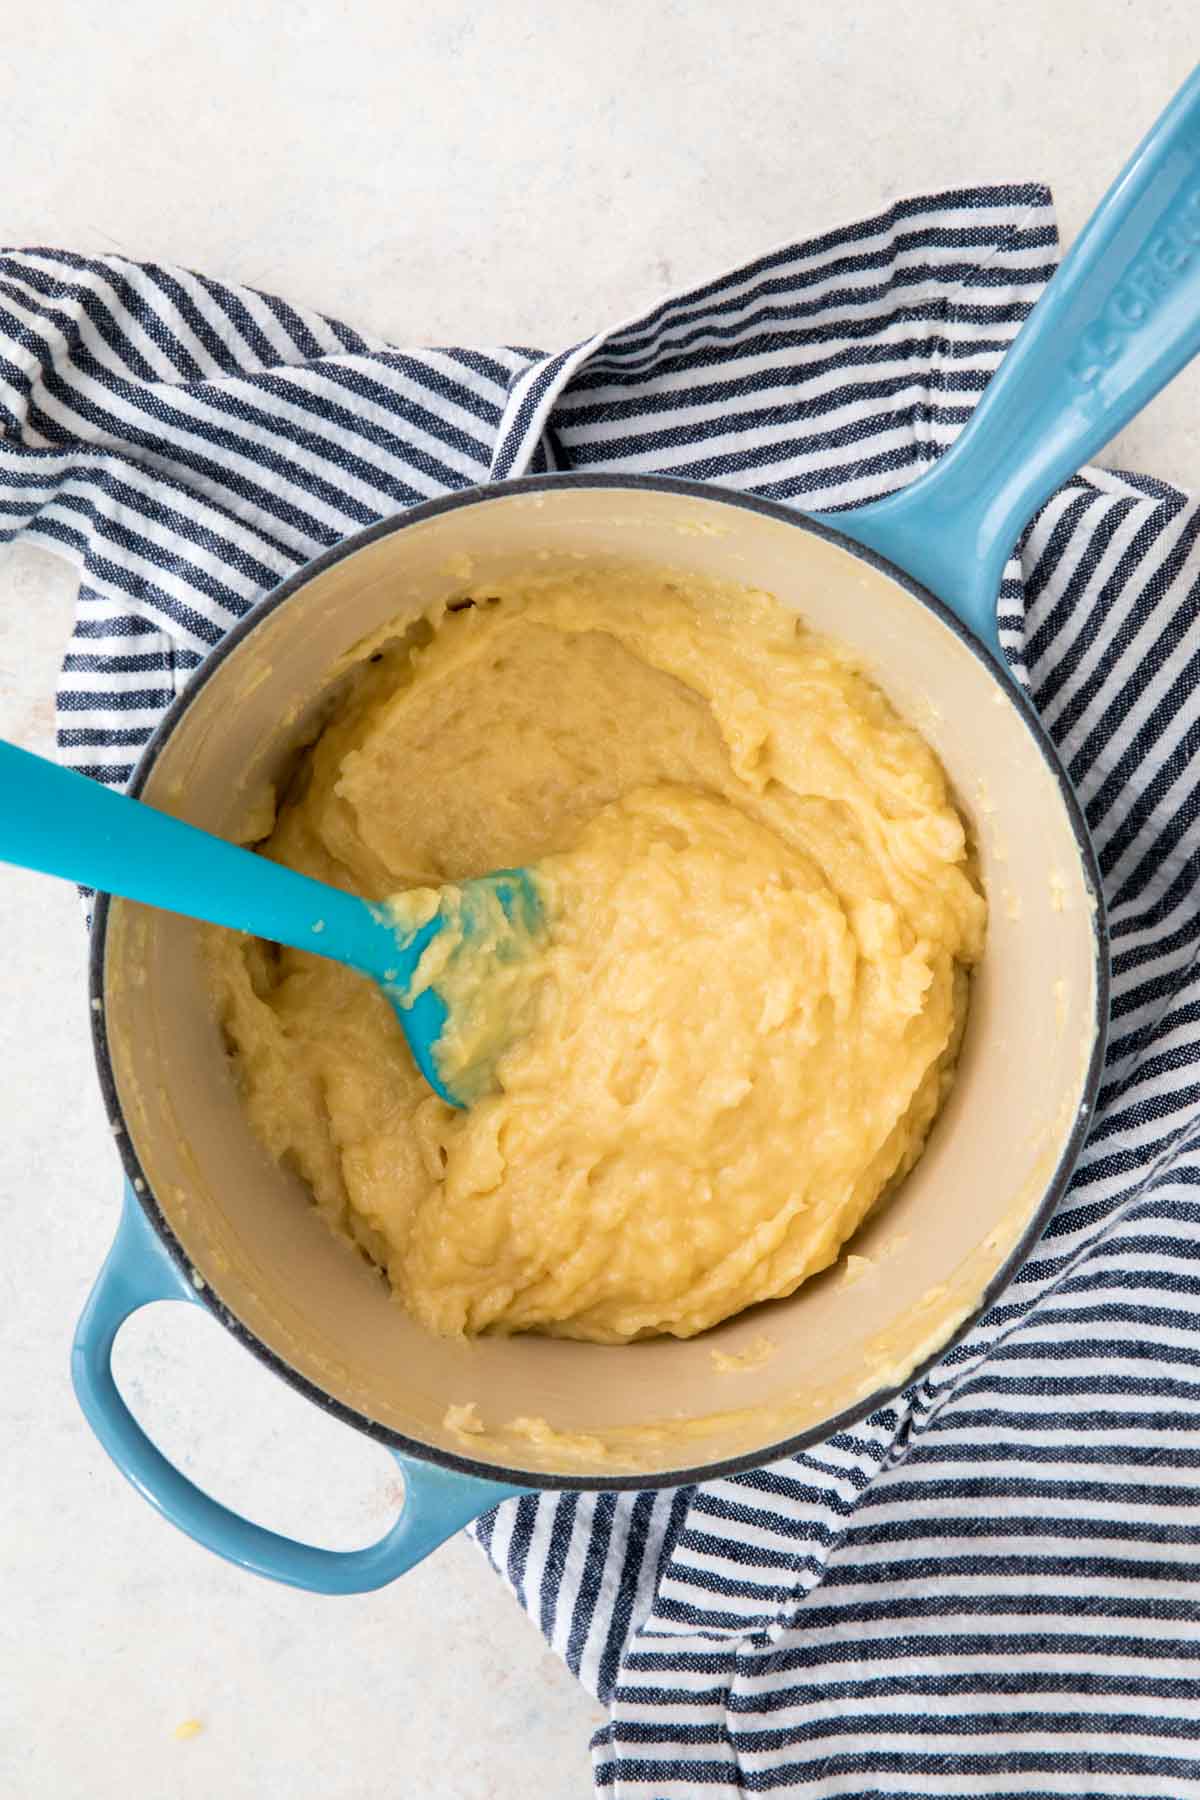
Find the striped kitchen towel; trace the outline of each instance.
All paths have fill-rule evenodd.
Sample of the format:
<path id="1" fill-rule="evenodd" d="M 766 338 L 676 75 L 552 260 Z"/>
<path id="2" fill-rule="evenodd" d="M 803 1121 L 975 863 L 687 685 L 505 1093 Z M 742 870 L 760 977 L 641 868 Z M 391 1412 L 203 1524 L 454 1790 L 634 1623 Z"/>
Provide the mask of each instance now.
<path id="1" fill-rule="evenodd" d="M 548 1495 L 505 1504 L 475 1528 L 482 1547 L 551 1643 L 610 1713 L 593 1746 L 600 1791 L 657 1800 L 795 1790 L 819 1800 L 951 1796 L 1200 1796 L 1200 932 L 1195 889 L 1200 852 L 1200 505 L 1155 479 L 1090 470 L 1057 493 L 1027 533 L 1001 594 L 1003 639 L 1084 797 L 1107 885 L 1115 949 L 1113 1026 L 1102 1105 L 1075 1180 L 1031 1261 L 973 1333 L 899 1400 L 810 1452 L 770 1468 L 673 1493 Z M 347 533 L 425 497 L 529 469 L 652 471 L 713 480 L 811 508 L 854 504 L 906 482 L 950 443 L 1056 263 L 1051 197 L 1037 185 L 928 194 L 761 259 L 554 357 L 523 349 L 401 350 L 274 297 L 163 266 L 32 249 L 0 256 L 0 531 L 57 549 L 80 569 L 79 608 L 57 699 L 61 758 L 105 782 L 121 785 L 163 710 L 222 634 L 282 576 Z"/>

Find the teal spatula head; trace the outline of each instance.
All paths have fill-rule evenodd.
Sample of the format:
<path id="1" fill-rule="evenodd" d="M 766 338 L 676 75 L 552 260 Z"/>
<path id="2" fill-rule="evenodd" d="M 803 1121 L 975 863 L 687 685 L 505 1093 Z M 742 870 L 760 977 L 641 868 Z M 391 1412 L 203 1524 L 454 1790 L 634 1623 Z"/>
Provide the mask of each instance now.
<path id="1" fill-rule="evenodd" d="M 536 952 L 544 940 L 546 917 L 541 884 L 530 870 L 510 869 L 442 888 L 410 890 L 367 909 L 384 929 L 393 960 L 378 979 L 397 1011 L 418 1066 L 431 1086 L 454 1106 L 467 1106 L 493 1088 L 498 1058 L 530 1022 L 538 966 Z"/>
<path id="2" fill-rule="evenodd" d="M 376 905 L 287 869 L 0 740 L 0 859 L 166 910 L 246 932 L 346 964 L 377 981 L 393 1004 L 417 1064 L 432 1088 L 453 1106 L 467 1106 L 493 1086 L 496 1061 L 529 1017 L 537 950 L 546 932 L 541 886 L 530 870 L 504 870 L 455 886 L 415 891 Z"/>

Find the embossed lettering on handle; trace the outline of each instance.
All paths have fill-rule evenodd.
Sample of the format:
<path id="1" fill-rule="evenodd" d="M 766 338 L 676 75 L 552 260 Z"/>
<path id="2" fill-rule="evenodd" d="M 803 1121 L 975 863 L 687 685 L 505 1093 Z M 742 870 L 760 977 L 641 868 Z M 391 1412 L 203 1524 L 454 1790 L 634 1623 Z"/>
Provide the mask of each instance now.
<path id="1" fill-rule="evenodd" d="M 1200 176 L 1196 177 L 1178 198 L 1164 210 L 1161 225 L 1116 284 L 1106 307 L 1098 318 L 1083 330 L 1078 346 L 1065 365 L 1074 386 L 1084 394 L 1094 393 L 1101 376 L 1116 360 L 1128 339 L 1154 317 L 1164 297 L 1174 288 L 1200 255 Z M 1200 138 L 1189 138 L 1185 148 L 1200 161 Z"/>

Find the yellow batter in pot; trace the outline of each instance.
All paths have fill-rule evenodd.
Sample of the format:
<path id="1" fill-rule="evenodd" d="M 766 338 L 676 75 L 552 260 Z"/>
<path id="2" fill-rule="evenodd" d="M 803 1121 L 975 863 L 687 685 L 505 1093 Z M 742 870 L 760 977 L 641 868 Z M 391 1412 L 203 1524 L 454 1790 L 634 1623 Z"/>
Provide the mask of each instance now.
<path id="1" fill-rule="evenodd" d="M 368 654 L 302 765 L 260 849 L 281 862 L 375 900 L 509 866 L 534 865 L 550 923 L 528 998 L 526 1029 L 499 1059 L 496 1088 L 461 1113 L 440 1102 L 417 1075 L 390 1003 L 368 980 L 325 960 L 228 934 L 213 934 L 218 1002 L 253 1125 L 272 1153 L 304 1176 L 326 1218 L 381 1264 L 405 1306 L 437 1333 L 536 1330 L 612 1343 L 661 1332 L 687 1337 L 759 1300 L 786 1295 L 829 1262 L 883 1192 L 917 1160 L 951 1076 L 986 916 L 963 826 L 934 755 L 839 646 L 813 635 L 769 594 L 581 564 L 578 572 L 481 588 Z"/>

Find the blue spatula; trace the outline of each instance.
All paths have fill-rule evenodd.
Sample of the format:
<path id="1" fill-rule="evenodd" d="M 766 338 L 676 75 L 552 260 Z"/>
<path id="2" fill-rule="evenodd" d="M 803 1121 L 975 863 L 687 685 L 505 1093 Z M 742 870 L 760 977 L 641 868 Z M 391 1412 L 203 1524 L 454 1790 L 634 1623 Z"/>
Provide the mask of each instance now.
<path id="1" fill-rule="evenodd" d="M 290 870 L 0 740 L 0 859 L 166 910 L 246 932 L 345 964 L 376 980 L 394 1006 L 418 1067 L 433 1089 L 453 1106 L 466 1105 L 465 1087 L 475 1093 L 486 1084 L 487 1070 L 459 1070 L 450 1088 L 439 1073 L 438 1048 L 452 1020 L 444 997 L 433 985 L 412 994 L 413 979 L 424 950 L 447 923 L 450 913 L 444 906 L 416 930 L 405 932 L 383 908 Z M 535 885 L 525 870 L 501 870 L 452 889 L 454 919 L 460 930 L 476 914 L 506 920 L 516 946 L 527 943 L 540 922 L 540 902 Z M 470 985 L 457 982 L 455 1005 L 471 1003 Z M 480 981 L 486 979 L 488 962 L 480 960 Z"/>

